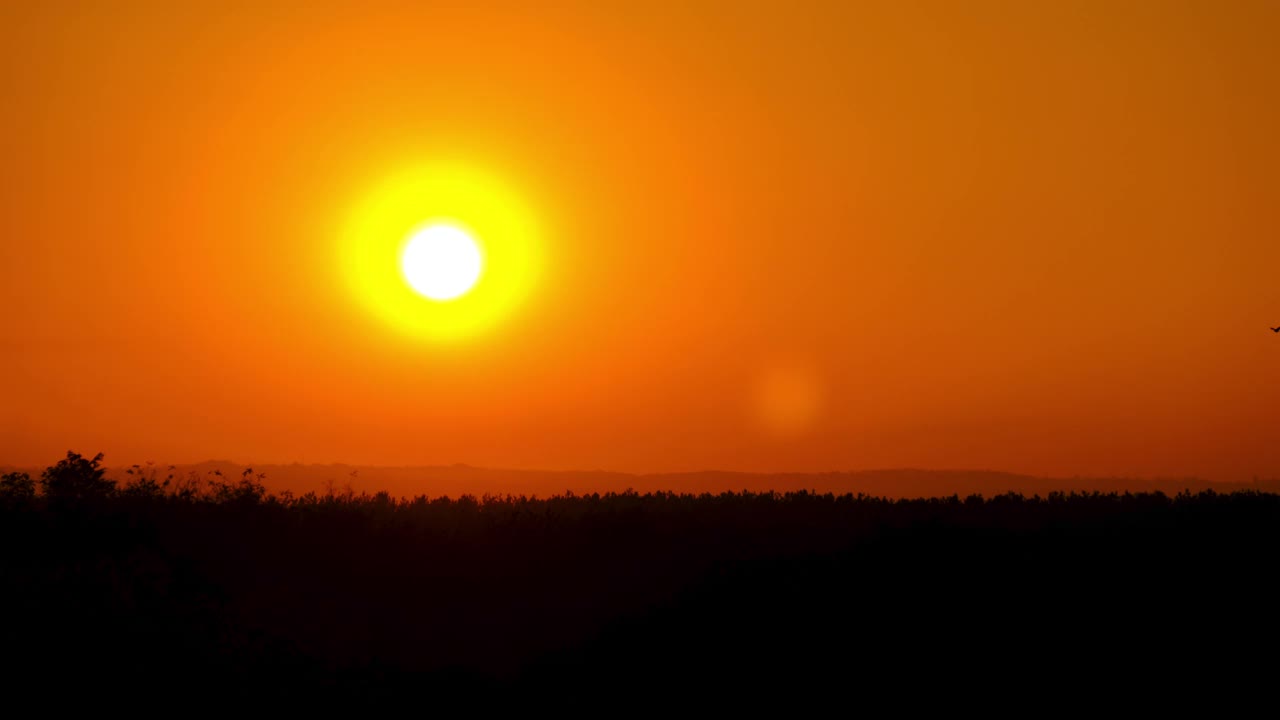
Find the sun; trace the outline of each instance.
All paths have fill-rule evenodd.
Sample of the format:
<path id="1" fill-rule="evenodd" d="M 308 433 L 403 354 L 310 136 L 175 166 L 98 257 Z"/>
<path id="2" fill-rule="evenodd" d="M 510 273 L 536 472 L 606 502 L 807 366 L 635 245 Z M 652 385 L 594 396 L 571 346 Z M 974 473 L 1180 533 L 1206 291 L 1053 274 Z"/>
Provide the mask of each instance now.
<path id="1" fill-rule="evenodd" d="M 408 284 L 419 294 L 436 301 L 448 301 L 462 296 L 474 287 L 482 272 L 483 260 L 479 245 L 466 230 L 456 226 L 444 224 L 433 224 L 413 233 L 407 242 L 401 256 L 401 269 Z"/>
<path id="2" fill-rule="evenodd" d="M 354 199 L 336 236 L 334 266 L 356 304 L 406 337 L 431 342 L 458 342 L 484 333 L 509 320 L 533 297 L 533 288 L 543 280 L 544 263 L 542 234 L 531 205 L 505 181 L 475 167 L 451 163 L 426 163 L 388 174 Z"/>

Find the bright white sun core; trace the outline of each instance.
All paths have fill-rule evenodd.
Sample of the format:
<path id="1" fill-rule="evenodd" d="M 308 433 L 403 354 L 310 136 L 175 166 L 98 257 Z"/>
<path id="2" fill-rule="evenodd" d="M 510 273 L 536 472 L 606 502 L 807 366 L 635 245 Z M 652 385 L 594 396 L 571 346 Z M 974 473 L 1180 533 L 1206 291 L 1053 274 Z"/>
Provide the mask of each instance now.
<path id="1" fill-rule="evenodd" d="M 401 255 L 401 268 L 406 281 L 418 293 L 432 300 L 445 301 L 460 297 L 473 288 L 481 275 L 483 262 L 479 245 L 465 230 L 450 224 L 433 224 L 415 232 L 406 243 Z"/>

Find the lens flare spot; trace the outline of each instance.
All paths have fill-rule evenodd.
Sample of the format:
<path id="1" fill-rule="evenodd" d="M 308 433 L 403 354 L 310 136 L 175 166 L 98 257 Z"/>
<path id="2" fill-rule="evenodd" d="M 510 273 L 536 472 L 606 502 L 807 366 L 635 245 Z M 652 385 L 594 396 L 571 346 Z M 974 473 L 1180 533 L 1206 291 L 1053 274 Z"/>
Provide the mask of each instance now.
<path id="1" fill-rule="evenodd" d="M 771 435 L 789 437 L 802 434 L 810 428 L 821 410 L 821 387 L 814 373 L 796 368 L 776 368 L 763 373 L 757 381 L 754 396 L 754 415 L 761 428 Z"/>

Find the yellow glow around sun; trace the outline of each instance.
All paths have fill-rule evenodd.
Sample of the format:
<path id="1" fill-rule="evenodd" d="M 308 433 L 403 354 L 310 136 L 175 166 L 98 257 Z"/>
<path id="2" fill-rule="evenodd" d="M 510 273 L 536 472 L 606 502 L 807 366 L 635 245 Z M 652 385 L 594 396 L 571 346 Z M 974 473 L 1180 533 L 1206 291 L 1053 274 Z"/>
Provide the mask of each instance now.
<path id="1" fill-rule="evenodd" d="M 542 263 L 537 228 L 529 209 L 514 192 L 495 178 L 466 167 L 431 164 L 394 175 L 372 189 L 353 206 L 338 243 L 337 268 L 357 301 L 373 314 L 404 334 L 431 341 L 457 340 L 484 331 L 515 310 L 528 295 L 538 278 Z"/>

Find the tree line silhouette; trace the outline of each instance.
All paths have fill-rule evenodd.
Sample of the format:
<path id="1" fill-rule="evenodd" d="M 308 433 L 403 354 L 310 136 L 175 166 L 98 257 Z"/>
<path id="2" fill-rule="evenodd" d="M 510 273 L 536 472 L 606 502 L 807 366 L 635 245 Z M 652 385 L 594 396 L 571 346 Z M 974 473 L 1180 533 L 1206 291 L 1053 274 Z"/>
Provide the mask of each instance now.
<path id="1" fill-rule="evenodd" d="M 684 494 L 678 492 L 394 498 L 385 493 L 269 494 L 262 475 L 179 477 L 153 466 L 130 467 L 130 482 L 118 484 L 105 477 L 101 456 L 68 455 L 35 478 L 15 472 L 0 477 L 0 615 L 5 621 L 6 684 L 13 688 L 131 690 L 152 701 L 363 703 L 410 697 L 470 703 L 616 708 L 661 708 L 678 697 L 712 698 L 716 708 L 796 707 L 805 700 L 951 704 L 997 682 L 1004 700 L 1071 685 L 1076 699 L 1181 677 L 1232 682 L 1236 690 L 1267 682 L 1275 660 L 1248 661 L 1276 641 L 1274 562 L 1280 543 L 1280 496 L 1262 493 L 999 495 L 902 500 L 805 492 Z"/>

